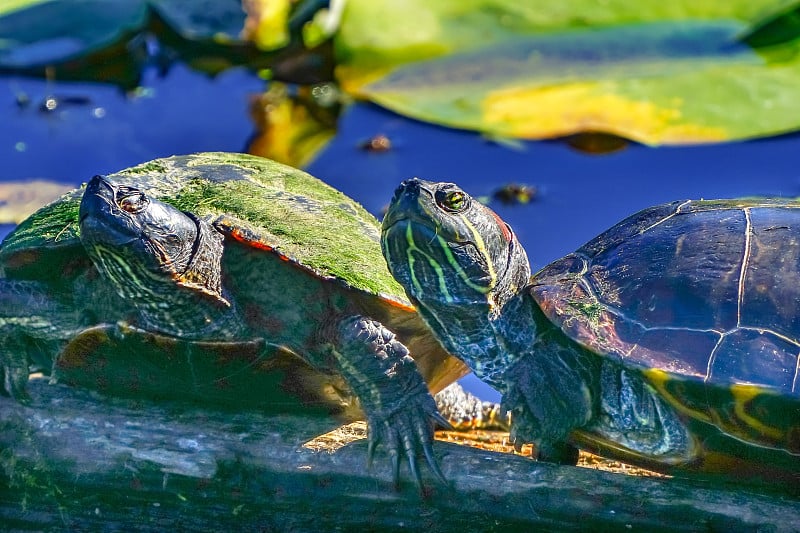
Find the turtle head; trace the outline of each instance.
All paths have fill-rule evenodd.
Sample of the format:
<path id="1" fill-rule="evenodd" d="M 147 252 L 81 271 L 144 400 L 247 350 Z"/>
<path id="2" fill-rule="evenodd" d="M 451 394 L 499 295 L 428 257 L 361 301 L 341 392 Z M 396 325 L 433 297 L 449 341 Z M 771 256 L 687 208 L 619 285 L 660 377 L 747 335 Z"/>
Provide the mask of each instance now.
<path id="1" fill-rule="evenodd" d="M 221 294 L 220 275 L 220 262 L 223 238 L 206 223 L 191 215 L 160 201 L 138 188 L 118 184 L 103 176 L 96 176 L 88 182 L 81 202 L 79 215 L 82 243 L 100 273 L 111 281 L 119 294 L 138 306 L 158 305 L 175 292 L 176 285 L 227 304 Z"/>
<path id="2" fill-rule="evenodd" d="M 450 305 L 487 304 L 496 312 L 529 281 L 530 267 L 525 253 L 511 228 L 490 209 L 474 199 L 454 184 L 428 182 L 414 178 L 403 182 L 396 191 L 383 222 L 382 237 L 383 252 L 393 276 L 402 284 L 414 302 Z"/>

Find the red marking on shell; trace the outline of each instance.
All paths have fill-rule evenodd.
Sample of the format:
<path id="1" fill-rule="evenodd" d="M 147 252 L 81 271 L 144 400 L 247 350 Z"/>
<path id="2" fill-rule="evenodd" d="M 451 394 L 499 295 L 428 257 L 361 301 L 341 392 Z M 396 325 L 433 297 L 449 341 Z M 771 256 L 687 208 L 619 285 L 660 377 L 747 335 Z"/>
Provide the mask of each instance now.
<path id="1" fill-rule="evenodd" d="M 297 261 L 270 245 L 260 240 L 245 230 L 237 228 L 230 228 L 230 235 L 240 242 L 248 246 L 274 253 L 278 258 L 286 262 L 297 263 Z"/>
<path id="2" fill-rule="evenodd" d="M 488 210 L 495 219 L 500 227 L 503 234 L 504 239 L 509 243 L 512 239 L 512 234 L 508 226 L 493 210 Z"/>
<path id="3" fill-rule="evenodd" d="M 250 246 L 268 251 L 272 251 L 275 249 L 273 247 L 267 244 L 252 238 L 252 237 L 245 234 L 242 230 L 237 228 L 230 229 L 230 235 L 238 241 L 246 244 Z"/>

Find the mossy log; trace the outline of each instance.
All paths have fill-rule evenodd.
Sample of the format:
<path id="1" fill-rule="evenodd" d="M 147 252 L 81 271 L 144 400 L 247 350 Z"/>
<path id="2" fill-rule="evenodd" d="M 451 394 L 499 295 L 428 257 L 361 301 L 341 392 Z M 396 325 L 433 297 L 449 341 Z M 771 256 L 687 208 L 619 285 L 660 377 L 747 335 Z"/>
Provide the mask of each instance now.
<path id="1" fill-rule="evenodd" d="M 392 489 L 388 457 L 379 454 L 372 473 L 365 467 L 366 443 L 359 440 L 332 453 L 303 447 L 303 443 L 337 425 L 333 419 L 215 410 L 135 400 L 110 399 L 85 391 L 39 380 L 29 382 L 33 402 L 28 407 L 0 397 L 0 530 L 222 530 L 297 531 L 362 530 L 487 531 L 538 526 L 551 530 L 712 531 L 798 531 L 800 527 L 800 495 L 763 488 L 713 484 L 675 479 L 641 478 L 582 468 L 547 465 L 519 457 L 439 442 L 434 447 L 450 485 L 441 486 L 425 471 L 425 490 L 418 492 L 406 470 L 399 492 Z"/>

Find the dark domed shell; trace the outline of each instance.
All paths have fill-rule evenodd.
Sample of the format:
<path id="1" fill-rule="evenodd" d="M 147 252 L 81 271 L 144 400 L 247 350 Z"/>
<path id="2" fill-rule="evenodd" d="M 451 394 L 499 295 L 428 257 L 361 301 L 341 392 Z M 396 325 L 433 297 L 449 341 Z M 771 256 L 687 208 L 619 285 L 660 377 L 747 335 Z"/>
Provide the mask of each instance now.
<path id="1" fill-rule="evenodd" d="M 800 351 L 800 204 L 788 201 L 755 199 L 736 201 L 693 201 L 677 202 L 647 209 L 629 218 L 587 243 L 575 252 L 547 266 L 535 275 L 531 290 L 548 318 L 576 341 L 598 354 L 611 356 L 632 367 L 661 370 L 674 377 L 725 387 L 739 383 L 753 384 L 781 394 L 800 395 L 797 358 Z"/>

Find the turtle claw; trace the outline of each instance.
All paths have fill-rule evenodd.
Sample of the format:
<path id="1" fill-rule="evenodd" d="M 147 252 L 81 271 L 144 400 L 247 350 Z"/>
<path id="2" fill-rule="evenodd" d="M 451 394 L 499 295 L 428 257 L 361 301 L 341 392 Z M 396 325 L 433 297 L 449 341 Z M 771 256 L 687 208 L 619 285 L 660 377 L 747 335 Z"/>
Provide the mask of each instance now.
<path id="1" fill-rule="evenodd" d="M 392 470 L 392 477 L 393 487 L 395 491 L 400 491 L 400 475 L 399 477 L 400 457 L 399 452 L 396 448 L 390 451 Z"/>
<path id="2" fill-rule="evenodd" d="M 391 462 L 392 480 L 395 491 L 400 489 L 400 464 L 404 459 L 408 461 L 410 473 L 420 493 L 425 491 L 419 463 L 420 449 L 436 481 L 446 485 L 446 480 L 433 453 L 433 423 L 447 422 L 436 412 L 429 411 L 429 402 L 425 401 L 422 406 L 418 405 L 413 407 L 406 406 L 396 411 L 384 420 L 370 420 L 369 429 L 369 439 L 367 453 L 367 463 L 370 468 L 373 462 L 377 445 L 382 444 L 386 447 Z M 426 392 L 427 400 L 431 397 Z"/>
<path id="3" fill-rule="evenodd" d="M 422 480 L 418 466 L 416 456 L 413 450 L 409 452 L 407 450 L 407 459 L 409 463 L 409 467 L 414 480 L 418 490 L 423 491 L 423 485 Z"/>
<path id="4" fill-rule="evenodd" d="M 423 445 L 423 450 L 426 458 L 426 462 L 440 484 L 445 486 L 447 485 L 447 481 L 439 466 L 438 462 L 433 455 L 432 445 L 431 447 L 429 443 L 428 445 Z"/>
<path id="5" fill-rule="evenodd" d="M 437 412 L 430 414 L 430 418 L 435 422 L 437 426 L 446 431 L 456 431 L 452 424 L 437 411 Z"/>
<path id="6" fill-rule="evenodd" d="M 417 446 L 415 445 L 414 432 L 410 431 L 410 428 L 404 427 L 401 437 L 406 458 L 409 464 L 409 468 L 412 475 L 419 490 L 423 490 L 423 485 L 417 462 Z M 424 433 L 422 435 L 418 430 L 416 437 L 417 437 L 423 449 L 425 448 L 426 441 Z"/>

